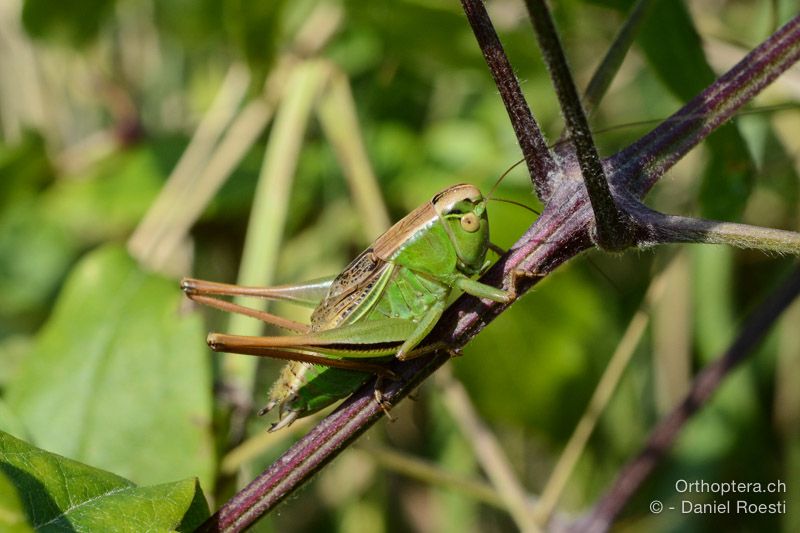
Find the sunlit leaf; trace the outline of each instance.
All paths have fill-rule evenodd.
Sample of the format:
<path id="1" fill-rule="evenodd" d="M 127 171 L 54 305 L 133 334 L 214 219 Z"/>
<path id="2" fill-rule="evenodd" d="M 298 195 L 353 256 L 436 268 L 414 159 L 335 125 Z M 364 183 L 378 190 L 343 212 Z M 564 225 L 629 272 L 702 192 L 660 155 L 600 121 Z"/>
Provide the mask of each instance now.
<path id="1" fill-rule="evenodd" d="M 0 513 L 0 524 L 15 527 L 2 531 L 59 530 L 88 531 L 162 531 L 166 530 L 193 531 L 208 515 L 208 508 L 196 478 L 140 488 L 126 479 L 34 447 L 5 433 L 0 433 L 0 504 L 7 513 Z"/>
<path id="2" fill-rule="evenodd" d="M 196 475 L 209 487 L 214 460 L 209 426 L 211 404 L 208 360 L 203 341 L 204 330 L 197 316 L 178 313 L 182 297 L 175 282 L 141 271 L 122 249 L 113 246 L 96 251 L 85 258 L 70 276 L 49 322 L 42 331 L 32 354 L 23 364 L 18 380 L 9 386 L 7 399 L 38 446 L 121 474 L 141 483 L 154 483 Z"/>

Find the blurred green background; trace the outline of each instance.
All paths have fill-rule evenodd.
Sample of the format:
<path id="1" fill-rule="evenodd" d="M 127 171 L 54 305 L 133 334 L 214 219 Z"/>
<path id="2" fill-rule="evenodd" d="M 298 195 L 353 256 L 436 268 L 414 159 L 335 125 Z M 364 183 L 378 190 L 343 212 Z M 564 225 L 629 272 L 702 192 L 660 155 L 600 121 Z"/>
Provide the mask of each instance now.
<path id="1" fill-rule="evenodd" d="M 447 185 L 468 181 L 486 190 L 520 155 L 509 121 L 458 2 L 451 0 L 343 1 L 133 0 L 2 0 L 0 21 L 0 428 L 39 447 L 148 485 L 197 476 L 214 509 L 232 493 L 238 477 L 246 482 L 287 447 L 298 431 L 264 436 L 269 422 L 253 416 L 281 365 L 210 353 L 203 341 L 208 330 L 258 333 L 259 325 L 188 306 L 177 285 L 182 274 L 225 282 L 290 283 L 337 272 L 375 237 L 385 220 L 395 221 Z M 502 447 L 520 483 L 532 499 L 546 490 L 551 473 L 637 308 L 645 310 L 646 327 L 557 504 L 557 520 L 569 520 L 587 509 L 641 445 L 653 425 L 683 396 L 695 372 L 727 348 L 744 317 L 790 269 L 793 259 L 709 246 L 674 246 L 619 255 L 590 253 L 562 267 L 481 333 L 449 367 Z M 800 306 L 794 305 L 753 358 L 728 379 L 712 403 L 687 426 L 672 454 L 628 507 L 617 528 L 626 531 L 705 531 L 717 527 L 800 531 Z M 257 527 L 257 531 L 511 531 L 517 528 L 498 490 L 466 490 L 443 472 L 486 483 L 473 438 L 441 391 L 444 379 L 433 379 L 395 409 L 396 423 L 381 423 Z M 608 156 L 636 139 L 680 106 L 800 9 L 797 0 L 735 1 L 662 2 L 648 21 L 592 121 L 601 153 Z M 751 108 L 674 168 L 647 199 L 658 210 L 798 230 L 799 74 L 795 68 L 760 97 Z M 563 123 L 521 1 L 494 0 L 487 5 L 530 103 L 549 139 L 557 139 Z M 579 84 L 585 86 L 631 4 L 624 0 L 553 2 L 564 45 Z M 711 501 L 715 495 L 676 493 L 676 480 L 786 482 L 788 493 L 747 495 L 753 503 L 787 500 L 787 514 L 768 516 L 649 514 L 648 502 Z M 493 242 L 507 249 L 532 222 L 534 214 L 499 202 L 490 206 Z M 497 194 L 538 208 L 523 168 L 506 177 Z M 427 478 L 389 461 L 387 448 L 429 467 Z M 302 320 L 295 310 L 278 306 L 276 311 Z"/>

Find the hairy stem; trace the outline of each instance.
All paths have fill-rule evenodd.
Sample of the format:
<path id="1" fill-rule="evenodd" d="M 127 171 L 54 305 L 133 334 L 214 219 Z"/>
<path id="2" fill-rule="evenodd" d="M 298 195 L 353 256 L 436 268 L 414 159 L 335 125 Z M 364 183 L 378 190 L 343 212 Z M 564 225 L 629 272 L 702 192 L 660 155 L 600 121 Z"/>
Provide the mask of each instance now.
<path id="1" fill-rule="evenodd" d="M 543 0 L 526 0 L 526 5 L 547 66 L 551 76 L 565 119 L 569 135 L 575 147 L 579 165 L 595 215 L 596 227 L 595 241 L 601 248 L 613 251 L 623 250 L 633 243 L 632 224 L 618 207 L 611 193 L 606 175 L 595 145 L 579 95 L 567 63 L 553 20 Z"/>
<path id="2" fill-rule="evenodd" d="M 641 224 L 646 227 L 648 232 L 646 239 L 654 243 L 688 243 L 725 244 L 741 248 L 749 248 L 780 253 L 800 254 L 800 233 L 737 223 L 723 222 L 664 214 L 647 209 L 648 214 L 638 219 Z"/>
<path id="3" fill-rule="evenodd" d="M 544 203 L 550 198 L 552 191 L 552 182 L 558 168 L 545 139 L 525 99 L 516 77 L 492 24 L 482 0 L 462 0 L 462 6 L 502 98 L 521 148 L 538 197 Z"/>
<path id="4" fill-rule="evenodd" d="M 714 130 L 730 118 L 743 106 L 781 74 L 800 59 L 800 14 L 787 23 L 768 39 L 749 53 L 736 65 L 711 85 L 643 138 L 611 157 L 608 162 L 614 170 L 610 179 L 617 188 L 637 197 L 641 197 L 656 183 L 658 179 L 690 150 L 707 137 Z"/>

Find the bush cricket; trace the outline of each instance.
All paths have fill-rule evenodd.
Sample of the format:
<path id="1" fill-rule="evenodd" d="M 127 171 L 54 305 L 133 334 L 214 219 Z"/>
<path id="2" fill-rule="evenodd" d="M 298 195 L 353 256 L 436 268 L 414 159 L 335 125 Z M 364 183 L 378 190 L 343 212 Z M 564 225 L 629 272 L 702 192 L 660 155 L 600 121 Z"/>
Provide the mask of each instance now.
<path id="1" fill-rule="evenodd" d="M 258 414 L 265 414 L 277 406 L 280 419 L 269 430 L 275 431 L 350 395 L 373 374 L 380 379 L 393 377 L 384 362 L 393 358 L 408 360 L 431 350 L 419 345 L 440 319 L 453 289 L 501 303 L 513 300 L 513 278 L 510 290 L 499 289 L 471 279 L 488 268 L 487 251 L 496 248 L 490 242 L 486 200 L 478 189 L 472 185 L 460 184 L 445 189 L 395 224 L 359 255 L 338 275 L 305 283 L 262 288 L 231 285 L 186 278 L 180 284 L 189 299 L 218 309 L 245 314 L 296 333 L 289 336 L 238 336 L 211 332 L 207 343 L 215 351 L 254 355 L 290 360 L 269 392 L 269 402 Z M 238 305 L 217 297 L 240 295 L 287 301 L 314 308 L 309 325 Z M 382 404 L 380 385 L 376 385 L 376 399 Z"/>

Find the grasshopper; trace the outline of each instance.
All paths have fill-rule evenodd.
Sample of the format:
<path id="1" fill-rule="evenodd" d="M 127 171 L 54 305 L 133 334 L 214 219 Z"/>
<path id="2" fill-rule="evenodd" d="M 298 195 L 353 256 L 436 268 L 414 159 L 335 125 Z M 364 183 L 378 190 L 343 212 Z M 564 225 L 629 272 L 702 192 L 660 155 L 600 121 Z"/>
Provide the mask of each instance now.
<path id="1" fill-rule="evenodd" d="M 490 242 L 486 200 L 476 186 L 460 184 L 445 189 L 402 219 L 379 237 L 338 275 L 299 284 L 270 287 L 245 287 L 186 278 L 180 284 L 189 299 L 222 310 L 244 314 L 297 333 L 289 336 L 241 336 L 211 333 L 206 341 L 214 351 L 246 354 L 290 360 L 269 392 L 269 402 L 258 414 L 263 415 L 278 406 L 279 419 L 269 430 L 278 430 L 351 394 L 372 375 L 378 375 L 378 380 L 394 377 L 385 363 L 393 358 L 407 360 L 431 351 L 431 347 L 419 347 L 420 343 L 433 328 L 443 313 L 453 289 L 501 303 L 513 300 L 513 279 L 510 290 L 503 290 L 472 279 L 488 267 L 487 250 L 494 247 Z M 240 295 L 287 301 L 314 308 L 309 325 L 235 304 L 218 297 Z M 386 410 L 376 383 L 376 398 Z"/>

